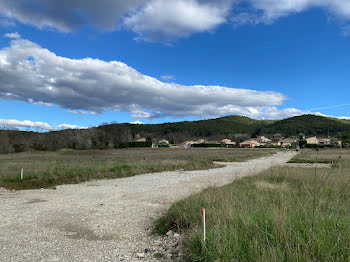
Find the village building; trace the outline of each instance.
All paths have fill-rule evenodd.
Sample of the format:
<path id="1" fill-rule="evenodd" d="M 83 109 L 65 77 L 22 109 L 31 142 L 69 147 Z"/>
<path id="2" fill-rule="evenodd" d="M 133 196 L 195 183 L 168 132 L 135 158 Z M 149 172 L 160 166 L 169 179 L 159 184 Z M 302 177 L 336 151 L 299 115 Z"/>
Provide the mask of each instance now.
<path id="1" fill-rule="evenodd" d="M 269 143 L 272 141 L 270 139 L 264 136 L 259 136 L 257 139 L 258 142 L 260 143 L 267 144 L 265 143 Z"/>
<path id="2" fill-rule="evenodd" d="M 279 141 L 273 140 L 275 141 L 273 141 L 268 145 L 272 146 L 277 147 L 281 146 L 281 142 Z"/>
<path id="3" fill-rule="evenodd" d="M 182 143 L 179 145 L 179 146 L 183 148 L 189 148 L 194 144 L 199 144 L 197 142 L 191 141 L 186 141 Z"/>
<path id="4" fill-rule="evenodd" d="M 165 147 L 170 147 L 170 142 L 168 140 L 164 139 L 162 141 L 161 139 L 158 143 L 158 148 Z"/>
<path id="5" fill-rule="evenodd" d="M 283 138 L 283 135 L 279 133 L 274 133 L 276 134 L 273 134 L 272 138 L 274 139 L 278 139 L 279 140 Z"/>
<path id="6" fill-rule="evenodd" d="M 311 137 L 307 138 L 306 137 L 307 144 L 311 144 L 316 145 L 318 144 L 318 141 L 316 136 Z"/>
<path id="7" fill-rule="evenodd" d="M 326 137 L 321 137 L 316 139 L 318 139 L 318 144 L 321 145 L 330 145 L 330 138 Z"/>
<path id="8" fill-rule="evenodd" d="M 331 140 L 329 139 L 331 138 L 325 137 L 320 137 L 312 136 L 314 137 L 306 138 L 307 144 L 316 145 L 330 145 Z"/>
<path id="9" fill-rule="evenodd" d="M 137 139 L 136 142 L 145 142 L 148 140 L 145 138 L 139 138 L 141 139 Z"/>
<path id="10" fill-rule="evenodd" d="M 236 146 L 236 142 L 234 142 L 229 139 L 223 139 L 221 142 L 222 145 L 226 147 L 232 147 Z"/>
<path id="11" fill-rule="evenodd" d="M 293 144 L 297 142 L 297 139 L 289 138 L 285 138 L 285 139 L 280 140 L 282 141 L 278 141 L 280 142 L 280 146 L 285 147 L 283 148 L 292 147 Z"/>
<path id="12" fill-rule="evenodd" d="M 247 148 L 253 148 L 261 146 L 261 145 L 258 141 L 250 139 L 240 143 L 240 147 Z"/>

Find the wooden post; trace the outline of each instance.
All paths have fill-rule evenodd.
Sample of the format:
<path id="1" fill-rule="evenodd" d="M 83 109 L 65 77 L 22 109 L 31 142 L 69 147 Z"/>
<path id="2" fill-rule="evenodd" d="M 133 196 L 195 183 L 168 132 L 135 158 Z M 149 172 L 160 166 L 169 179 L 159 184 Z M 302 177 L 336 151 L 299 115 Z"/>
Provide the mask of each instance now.
<path id="1" fill-rule="evenodd" d="M 21 180 L 23 180 L 23 167 L 21 170 Z"/>
<path id="2" fill-rule="evenodd" d="M 204 251 L 206 246 L 206 219 L 205 208 L 202 208 L 202 251 Z"/>

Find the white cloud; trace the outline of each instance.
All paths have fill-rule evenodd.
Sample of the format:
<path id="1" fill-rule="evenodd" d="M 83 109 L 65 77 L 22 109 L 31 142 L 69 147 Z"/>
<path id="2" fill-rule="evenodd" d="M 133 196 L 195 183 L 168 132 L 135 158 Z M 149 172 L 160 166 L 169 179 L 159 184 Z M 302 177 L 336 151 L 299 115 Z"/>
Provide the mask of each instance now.
<path id="1" fill-rule="evenodd" d="M 24 39 L 12 40 L 9 47 L 0 50 L 0 78 L 3 82 L 0 86 L 0 98 L 10 100 L 17 100 L 32 103 L 40 103 L 44 105 L 57 105 L 70 110 L 102 113 L 107 110 L 130 112 L 134 118 L 153 118 L 166 116 L 179 117 L 189 116 L 200 117 L 214 117 L 229 114 L 256 115 L 271 108 L 282 104 L 285 98 L 282 94 L 274 92 L 232 88 L 217 86 L 205 86 L 201 85 L 187 86 L 174 83 L 165 83 L 154 78 L 142 74 L 123 63 L 115 61 L 108 62 L 96 59 L 87 58 L 83 59 L 71 59 L 58 56 L 34 43 Z"/>
<path id="2" fill-rule="evenodd" d="M 8 127 L 21 128 L 29 128 L 34 129 L 47 130 L 49 131 L 54 130 L 48 123 L 37 121 L 35 122 L 27 120 L 21 121 L 13 119 L 0 119 L 0 126 Z"/>
<path id="3" fill-rule="evenodd" d="M 0 25 L 7 26 L 13 26 L 17 22 L 33 25 L 39 28 L 53 28 L 63 32 L 73 32 L 82 28 L 93 27 L 103 31 L 113 31 L 125 27 L 135 32 L 139 38 L 151 41 L 170 41 L 180 37 L 186 37 L 192 34 L 211 31 L 229 20 L 236 25 L 264 23 L 272 23 L 278 18 L 301 12 L 313 8 L 318 8 L 324 10 L 341 21 L 344 30 L 350 19 L 350 0 L 344 0 L 127 0 L 99 0 L 97 5 L 95 0 L 16 0 L 0 0 Z M 344 35 L 349 31 L 345 30 Z"/>
<path id="4" fill-rule="evenodd" d="M 138 124 L 140 125 L 145 124 L 143 122 L 139 121 L 133 121 L 135 122 L 130 122 L 130 124 Z"/>
<path id="5" fill-rule="evenodd" d="M 173 75 L 163 75 L 161 76 L 160 77 L 160 78 L 167 81 L 172 80 L 175 78 Z"/>
<path id="6" fill-rule="evenodd" d="M 7 27 L 12 27 L 16 26 L 16 23 L 15 22 L 8 19 L 0 19 L 0 26 Z"/>
<path id="7" fill-rule="evenodd" d="M 327 11 L 332 15 L 342 20 L 347 21 L 350 19 L 350 1 L 346 0 L 279 0 L 246 0 L 245 2 L 250 2 L 251 7 L 248 14 L 252 15 L 248 18 L 238 13 L 234 16 L 236 21 L 239 24 L 243 24 L 245 19 L 247 23 L 258 23 L 262 22 L 267 23 L 271 23 L 277 19 L 286 16 L 305 11 L 312 8 L 319 8 L 323 9 Z"/>
<path id="8" fill-rule="evenodd" d="M 61 124 L 55 127 L 45 122 L 38 121 L 22 120 L 24 121 L 13 119 L 0 119 L 0 129 L 5 128 L 23 129 L 24 128 L 37 130 L 48 131 L 58 130 L 65 129 L 87 129 L 88 127 L 74 125 L 66 124 Z"/>
<path id="9" fill-rule="evenodd" d="M 74 125 L 68 124 L 61 124 L 57 126 L 57 129 L 87 129 L 88 127 Z"/>
<path id="10" fill-rule="evenodd" d="M 209 1 L 187 0 L 168 1 L 162 0 L 151 0 L 143 8 L 125 19 L 125 24 L 135 32 L 139 34 L 141 38 L 152 41 L 166 40 L 172 40 L 175 38 L 188 36 L 194 33 L 205 32 L 213 29 L 226 21 L 226 17 L 228 14 L 231 7 L 231 1 Z"/>
<path id="11" fill-rule="evenodd" d="M 83 111 L 73 110 L 69 110 L 69 113 L 80 115 L 87 115 L 88 113 L 89 112 Z"/>
<path id="12" fill-rule="evenodd" d="M 350 25 L 346 25 L 342 27 L 343 32 L 343 36 L 347 37 L 350 36 Z"/>
<path id="13" fill-rule="evenodd" d="M 127 13 L 138 7 L 146 2 L 146 0 L 99 0 L 98 3 L 94 0 L 30 0 L 32 1 L 24 0 L 0 0 L 0 15 L 12 19 L 14 19 L 24 24 L 28 24 L 33 25 L 39 28 L 54 28 L 63 32 L 71 32 L 76 30 L 85 26 L 91 25 L 102 30 L 114 30 L 122 17 Z"/>
<path id="14" fill-rule="evenodd" d="M 4 36 L 4 37 L 12 39 L 20 39 L 21 37 L 21 35 L 17 32 L 13 32 L 15 33 L 6 33 Z"/>

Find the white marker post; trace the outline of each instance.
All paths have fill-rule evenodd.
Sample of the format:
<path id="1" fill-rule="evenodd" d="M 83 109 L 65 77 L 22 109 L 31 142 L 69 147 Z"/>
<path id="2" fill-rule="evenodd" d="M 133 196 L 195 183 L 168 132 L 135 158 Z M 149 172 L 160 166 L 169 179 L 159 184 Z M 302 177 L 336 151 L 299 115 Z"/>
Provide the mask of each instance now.
<path id="1" fill-rule="evenodd" d="M 206 227 L 205 208 L 202 208 L 202 251 L 204 251 L 206 246 Z"/>
<path id="2" fill-rule="evenodd" d="M 21 180 L 23 180 L 23 167 L 21 170 Z"/>

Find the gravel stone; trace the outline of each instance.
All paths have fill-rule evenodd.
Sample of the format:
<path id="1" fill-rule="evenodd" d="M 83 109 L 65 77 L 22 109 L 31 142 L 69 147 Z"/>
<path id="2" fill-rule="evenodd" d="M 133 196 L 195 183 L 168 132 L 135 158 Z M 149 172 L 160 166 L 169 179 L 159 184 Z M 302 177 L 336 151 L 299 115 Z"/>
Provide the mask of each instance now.
<path id="1" fill-rule="evenodd" d="M 171 250 L 171 242 L 178 241 L 173 235 L 169 237 L 152 235 L 152 222 L 161 215 L 176 201 L 200 191 L 209 186 L 221 186 L 241 177 L 256 174 L 273 166 L 283 165 L 297 153 L 288 151 L 278 153 L 271 156 L 239 163 L 225 163 L 225 167 L 216 169 L 197 171 L 185 171 L 154 173 L 119 179 L 91 181 L 79 184 L 58 186 L 56 190 L 46 189 L 39 190 L 11 191 L 1 189 L 0 200 L 0 262 L 37 261 L 82 261 L 86 262 L 93 261 L 159 261 L 149 253 L 143 253 L 146 248 L 154 250 Z M 139 259 L 136 254 L 144 254 Z"/>

